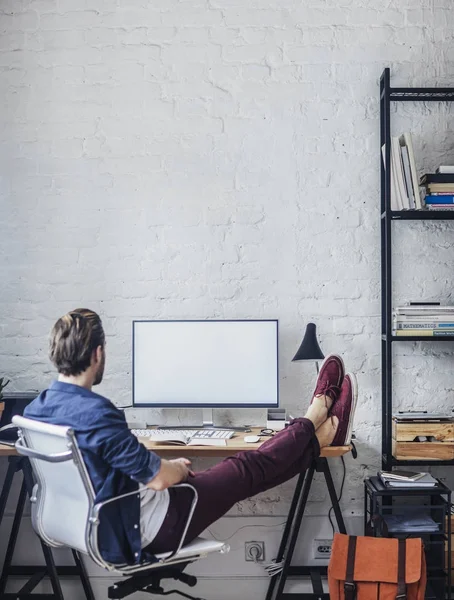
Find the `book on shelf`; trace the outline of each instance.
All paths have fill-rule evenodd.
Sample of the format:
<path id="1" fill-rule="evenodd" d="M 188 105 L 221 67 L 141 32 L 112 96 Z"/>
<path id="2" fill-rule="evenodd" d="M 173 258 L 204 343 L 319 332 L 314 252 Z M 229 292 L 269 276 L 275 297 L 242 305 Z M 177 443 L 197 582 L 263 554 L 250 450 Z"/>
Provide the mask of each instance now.
<path id="1" fill-rule="evenodd" d="M 391 478 L 381 471 L 379 471 L 378 476 L 385 487 L 392 488 L 418 488 L 435 487 L 438 483 L 436 479 L 429 473 L 425 472 L 421 473 L 415 473 L 416 477 L 413 479 L 409 478 L 405 479 L 401 479 Z"/>
<path id="2" fill-rule="evenodd" d="M 413 195 L 416 210 L 422 209 L 422 205 L 418 182 L 418 177 L 411 134 L 409 132 L 405 132 L 399 137 L 399 141 L 401 148 L 402 156 L 408 155 L 409 166 L 408 179 L 407 176 L 407 172 L 406 170 L 407 187 L 411 187 Z"/>
<path id="3" fill-rule="evenodd" d="M 400 324 L 405 324 L 420 325 L 420 326 L 428 324 L 433 325 L 433 329 L 437 327 L 442 323 L 448 323 L 450 327 L 454 322 L 454 315 L 447 314 L 442 316 L 436 315 L 430 315 L 426 316 L 420 315 L 413 316 L 409 315 L 398 315 L 393 318 L 393 323 Z"/>
<path id="4" fill-rule="evenodd" d="M 396 319 L 393 323 L 395 329 L 398 330 L 426 329 L 434 329 L 432 330 L 441 329 L 452 329 L 454 334 L 454 322 L 430 322 L 426 323 L 422 322 L 401 322 Z"/>
<path id="5" fill-rule="evenodd" d="M 441 165 L 436 169 L 436 173 L 439 174 L 454 174 L 454 166 L 452 165 Z"/>
<path id="6" fill-rule="evenodd" d="M 409 158 L 408 151 L 407 147 L 401 145 L 400 149 L 403 169 L 404 178 L 409 204 L 410 209 L 416 209 L 416 203 L 412 180 L 411 175 Z M 417 191 L 419 195 L 419 188 Z"/>
<path id="7" fill-rule="evenodd" d="M 439 526 L 429 515 L 413 513 L 413 511 L 406 515 L 396 514 L 385 514 L 381 516 L 386 525 L 388 533 L 402 532 L 409 533 L 435 533 L 441 530 Z"/>
<path id="8" fill-rule="evenodd" d="M 390 159 L 391 163 L 390 184 L 390 195 L 391 193 L 390 202 L 390 207 L 392 211 L 397 211 L 402 210 L 402 206 L 399 193 L 398 192 L 395 171 L 392 155 L 392 145 Z M 384 168 L 386 164 L 386 147 L 385 143 L 382 147 L 382 156 Z"/>
<path id="9" fill-rule="evenodd" d="M 415 336 L 435 337 L 454 336 L 454 331 L 447 329 L 409 329 L 411 330 L 403 329 L 393 330 L 393 335 L 398 336 L 406 336 L 410 337 L 412 336 L 417 337 Z"/>
<path id="10" fill-rule="evenodd" d="M 394 313 L 397 315 L 404 315 L 423 316 L 427 317 L 427 315 L 431 314 L 440 316 L 444 315 L 448 313 L 454 315 L 454 306 L 444 305 L 435 305 L 431 304 L 423 305 L 413 305 L 409 305 L 399 306 L 394 309 Z"/>
<path id="11" fill-rule="evenodd" d="M 420 193 L 412 140 L 410 133 L 405 133 L 400 136 L 394 136 L 391 138 L 390 159 L 390 164 L 391 168 L 390 177 L 391 194 L 390 203 L 391 210 L 395 211 L 404 210 L 419 210 L 423 208 Z M 383 164 L 385 164 L 385 144 L 382 148 Z"/>
<path id="12" fill-rule="evenodd" d="M 427 173 L 423 174 L 420 178 L 420 185 L 424 186 L 429 185 L 437 185 L 441 184 L 448 185 L 454 185 L 454 172 L 452 173 Z"/>
<path id="13" fill-rule="evenodd" d="M 450 211 L 454 210 L 454 204 L 426 204 L 426 209 L 430 211 L 441 211 L 445 210 Z"/>
<path id="14" fill-rule="evenodd" d="M 445 194 L 441 195 L 429 194 L 431 195 L 426 195 L 424 199 L 425 204 L 454 204 L 454 194 Z"/>
<path id="15" fill-rule="evenodd" d="M 454 313 L 449 313 L 435 314 L 428 312 L 422 315 L 414 315 L 400 314 L 393 311 L 393 321 L 397 323 L 433 323 L 437 325 L 444 322 L 449 323 L 454 323 Z"/>
<path id="16" fill-rule="evenodd" d="M 429 194 L 432 193 L 441 192 L 450 193 L 454 193 L 454 183 L 435 183 L 425 186 Z"/>
<path id="17" fill-rule="evenodd" d="M 391 147 L 392 163 L 394 167 L 394 172 L 396 177 L 397 187 L 397 192 L 400 199 L 401 210 L 405 210 L 411 208 L 405 180 L 404 179 L 405 175 L 404 174 L 402 159 L 400 142 L 398 137 L 394 135 L 391 139 Z"/>
<path id="18" fill-rule="evenodd" d="M 157 430 L 147 432 L 147 437 L 141 438 L 147 441 L 157 444 L 171 445 L 192 446 L 214 446 L 225 447 L 227 444 L 226 440 L 221 438 L 196 438 L 188 436 L 183 432 L 177 430 L 173 431 Z"/>
<path id="19" fill-rule="evenodd" d="M 415 481 L 422 478 L 427 473 L 423 472 L 417 472 L 402 470 L 396 470 L 394 471 L 379 471 L 378 476 L 385 480 L 410 481 Z"/>

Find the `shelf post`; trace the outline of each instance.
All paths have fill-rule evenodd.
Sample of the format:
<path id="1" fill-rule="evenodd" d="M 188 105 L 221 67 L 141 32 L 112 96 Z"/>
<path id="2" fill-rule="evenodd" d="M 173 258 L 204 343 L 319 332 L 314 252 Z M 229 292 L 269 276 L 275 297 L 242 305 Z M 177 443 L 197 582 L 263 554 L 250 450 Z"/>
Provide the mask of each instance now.
<path id="1" fill-rule="evenodd" d="M 391 232 L 391 144 L 390 121 L 390 71 L 387 67 L 380 78 L 380 161 L 381 197 L 380 214 L 384 214 L 384 218 L 381 218 L 381 281 L 382 337 L 382 467 L 387 470 L 391 468 L 392 454 L 391 429 L 392 413 L 392 290 Z M 383 144 L 385 148 L 384 159 L 382 152 Z"/>

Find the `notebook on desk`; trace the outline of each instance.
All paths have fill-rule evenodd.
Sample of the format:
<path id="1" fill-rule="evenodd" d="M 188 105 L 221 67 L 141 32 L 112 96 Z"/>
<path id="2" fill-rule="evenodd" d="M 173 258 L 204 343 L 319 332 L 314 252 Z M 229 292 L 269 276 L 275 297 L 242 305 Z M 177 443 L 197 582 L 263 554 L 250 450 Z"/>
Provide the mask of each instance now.
<path id="1" fill-rule="evenodd" d="M 152 442 L 155 444 L 170 445 L 193 446 L 207 446 L 226 447 L 227 443 L 226 439 L 209 437 L 201 438 L 197 438 L 186 434 L 182 431 L 174 430 L 175 431 L 163 430 L 149 430 L 151 429 L 141 430 L 133 429 L 130 431 L 140 439 Z"/>

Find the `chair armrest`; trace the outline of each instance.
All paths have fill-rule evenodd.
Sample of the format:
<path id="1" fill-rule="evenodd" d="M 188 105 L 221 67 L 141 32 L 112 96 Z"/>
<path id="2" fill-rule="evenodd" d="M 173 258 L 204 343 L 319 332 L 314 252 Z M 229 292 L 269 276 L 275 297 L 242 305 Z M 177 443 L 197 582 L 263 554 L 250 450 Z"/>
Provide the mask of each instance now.
<path id="1" fill-rule="evenodd" d="M 187 483 L 181 483 L 171 486 L 169 486 L 174 488 L 185 487 L 192 489 L 193 494 L 193 499 L 191 505 L 190 510 L 186 524 L 181 538 L 177 548 L 165 559 L 160 562 L 168 562 L 173 556 L 179 552 L 183 545 L 198 499 L 198 495 L 196 489 L 191 485 Z M 93 524 L 99 523 L 100 516 L 100 512 L 104 506 L 130 496 L 136 495 L 141 492 L 138 490 L 111 498 L 103 502 L 95 504 L 92 511 L 92 516 L 90 520 Z"/>

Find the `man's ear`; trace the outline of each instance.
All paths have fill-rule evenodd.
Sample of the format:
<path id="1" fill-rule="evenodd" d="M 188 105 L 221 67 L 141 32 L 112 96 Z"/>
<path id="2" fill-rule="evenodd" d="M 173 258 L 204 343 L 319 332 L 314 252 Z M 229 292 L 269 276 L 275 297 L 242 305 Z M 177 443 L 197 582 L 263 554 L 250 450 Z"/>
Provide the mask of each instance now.
<path id="1" fill-rule="evenodd" d="M 94 363 L 97 364 L 101 362 L 102 358 L 103 351 L 103 347 L 100 345 L 94 350 L 93 351 L 93 355 Z"/>

